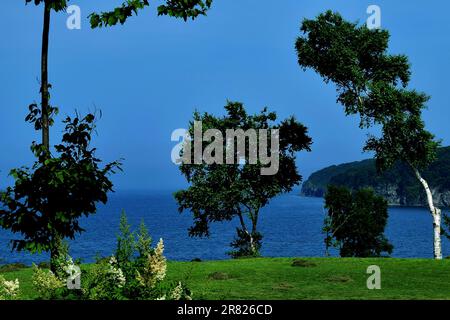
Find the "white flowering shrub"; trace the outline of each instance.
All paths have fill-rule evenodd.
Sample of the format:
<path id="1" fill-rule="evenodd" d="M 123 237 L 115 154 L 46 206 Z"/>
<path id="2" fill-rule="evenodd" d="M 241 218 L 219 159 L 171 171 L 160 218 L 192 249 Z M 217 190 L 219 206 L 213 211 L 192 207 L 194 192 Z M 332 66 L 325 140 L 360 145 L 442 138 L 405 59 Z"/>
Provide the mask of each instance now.
<path id="1" fill-rule="evenodd" d="M 65 288 L 65 282 L 58 278 L 51 270 L 45 270 L 38 268 L 34 263 L 32 267 L 33 271 L 32 280 L 32 284 L 35 290 L 38 294 L 40 299 L 55 299 L 59 294 L 59 289 Z"/>
<path id="2" fill-rule="evenodd" d="M 117 259 L 113 256 L 112 256 L 109 261 L 109 273 L 111 277 L 111 281 L 116 284 L 118 288 L 122 288 L 125 284 L 126 283 L 126 279 L 124 275 L 122 270 L 118 267 Z"/>
<path id="3" fill-rule="evenodd" d="M 131 232 L 131 229 L 124 214 L 123 213 L 120 222 L 120 229 L 121 233 L 118 237 L 116 254 L 108 260 L 103 260 L 99 262 L 82 278 L 83 294 L 86 299 L 90 299 L 101 300 L 105 299 L 150 300 L 173 300 L 190 299 L 190 291 L 181 282 L 176 285 L 171 286 L 164 283 L 167 269 L 167 261 L 164 255 L 164 243 L 161 238 L 155 248 L 152 248 L 151 243 L 152 242 L 145 225 L 141 223 L 138 233 Z"/>
<path id="4" fill-rule="evenodd" d="M 50 271 L 40 269 L 33 264 L 33 284 L 41 299 L 74 299 L 97 300 L 191 300 L 191 294 L 188 288 L 181 282 L 174 284 L 164 283 L 167 270 L 167 261 L 164 255 L 164 243 L 161 238 L 155 248 L 151 246 L 151 239 L 143 222 L 137 234 L 131 231 L 124 213 L 121 218 L 120 229 L 121 233 L 118 237 L 117 249 L 114 255 L 107 259 L 103 259 L 83 271 L 81 275 L 81 290 L 69 290 L 66 285 L 68 276 L 67 270 L 73 269 L 74 265 L 73 259 L 68 255 L 68 247 L 56 260 L 57 269 L 55 274 Z"/>
<path id="5" fill-rule="evenodd" d="M 163 281 L 166 275 L 167 265 L 166 259 L 163 254 L 164 252 L 164 244 L 162 239 L 160 239 L 155 249 L 147 255 L 146 259 L 144 260 L 143 267 L 136 271 L 136 277 L 141 286 L 148 288 L 154 288 L 159 282 Z"/>
<path id="6" fill-rule="evenodd" d="M 20 284 L 18 279 L 7 281 L 4 277 L 0 275 L 0 300 L 15 300 L 19 298 L 20 296 Z"/>
<path id="7" fill-rule="evenodd" d="M 173 289 L 170 296 L 171 298 L 171 300 L 192 300 L 191 293 L 189 289 L 181 282 L 179 282 L 177 286 Z"/>
<path id="8" fill-rule="evenodd" d="M 82 276 L 82 293 L 84 299 L 93 300 L 120 300 L 125 299 L 123 293 L 123 289 L 126 283 L 126 279 L 123 272 L 119 266 L 116 257 L 112 256 L 110 259 L 97 262 L 93 267 Z"/>

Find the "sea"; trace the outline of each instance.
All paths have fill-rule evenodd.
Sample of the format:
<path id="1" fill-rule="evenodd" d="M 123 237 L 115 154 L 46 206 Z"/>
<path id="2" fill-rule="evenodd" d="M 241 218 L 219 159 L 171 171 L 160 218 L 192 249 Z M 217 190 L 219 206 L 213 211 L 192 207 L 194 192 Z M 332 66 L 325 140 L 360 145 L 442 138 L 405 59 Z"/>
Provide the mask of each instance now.
<path id="1" fill-rule="evenodd" d="M 229 243 L 233 240 L 238 221 L 212 224 L 210 238 L 192 238 L 187 234 L 193 220 L 190 212 L 179 213 L 172 192 L 156 191 L 129 191 L 110 194 L 108 204 L 99 206 L 97 214 L 81 219 L 81 225 L 86 231 L 69 242 L 71 256 L 86 263 L 95 261 L 96 258 L 110 256 L 115 250 L 121 212 L 125 212 L 133 229 L 137 230 L 140 222 L 144 221 L 155 244 L 161 237 L 165 245 L 165 255 L 169 260 L 189 261 L 193 259 L 210 260 L 228 259 Z M 324 216 L 324 200 L 320 198 L 303 197 L 293 193 L 279 196 L 271 201 L 260 213 L 259 229 L 263 236 L 263 244 L 261 254 L 266 257 L 325 257 L 324 235 L 322 231 Z M 430 214 L 425 208 L 399 207 L 390 207 L 389 218 L 385 233 L 390 242 L 395 246 L 391 256 L 401 258 L 433 258 L 432 219 Z M 10 240 L 20 237 L 0 229 L 0 264 L 11 263 L 22 263 L 28 265 L 50 260 L 48 254 L 32 254 L 25 252 L 11 252 Z M 450 256 L 450 242 L 443 237 L 443 248 L 444 256 Z M 332 256 L 338 256 L 338 251 L 332 250 Z"/>

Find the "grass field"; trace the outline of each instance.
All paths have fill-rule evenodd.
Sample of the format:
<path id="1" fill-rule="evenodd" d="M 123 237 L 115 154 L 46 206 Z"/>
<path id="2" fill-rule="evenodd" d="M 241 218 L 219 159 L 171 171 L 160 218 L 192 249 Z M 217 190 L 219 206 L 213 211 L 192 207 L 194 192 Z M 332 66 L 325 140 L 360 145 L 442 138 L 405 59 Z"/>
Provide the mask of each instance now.
<path id="1" fill-rule="evenodd" d="M 169 280 L 186 280 L 193 293 L 193 299 L 380 299 L 450 299 L 450 260 L 436 261 L 429 259 L 395 259 L 391 258 L 369 259 L 341 258 L 303 258 L 293 267 L 294 258 L 260 258 L 252 259 L 197 262 L 169 262 L 167 276 Z M 8 279 L 19 278 L 24 299 L 31 299 L 35 296 L 31 284 L 31 269 L 27 268 L 9 272 L 1 273 Z M 366 271 L 369 265 L 378 265 L 381 269 L 381 290 L 367 290 L 366 281 L 369 276 Z"/>

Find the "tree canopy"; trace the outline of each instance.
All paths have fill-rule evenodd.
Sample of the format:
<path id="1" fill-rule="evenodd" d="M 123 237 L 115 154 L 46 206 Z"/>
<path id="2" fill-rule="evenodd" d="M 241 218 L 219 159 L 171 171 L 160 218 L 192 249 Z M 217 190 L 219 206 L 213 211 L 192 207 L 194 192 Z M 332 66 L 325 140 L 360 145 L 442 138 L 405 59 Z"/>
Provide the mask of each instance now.
<path id="1" fill-rule="evenodd" d="M 107 203 L 107 193 L 112 190 L 113 185 L 108 176 L 120 168 L 120 163 L 116 161 L 107 164 L 101 168 L 99 159 L 95 157 L 96 148 L 90 148 L 91 134 L 95 127 L 95 118 L 93 114 L 89 114 L 84 117 L 77 115 L 73 118 L 68 117 L 64 120 L 65 126 L 62 143 L 54 146 L 57 156 L 50 155 L 42 144 L 33 143 L 31 149 L 37 159 L 31 169 L 24 167 L 11 170 L 10 174 L 15 180 L 14 187 L 9 187 L 1 195 L 0 226 L 22 235 L 21 239 L 12 240 L 13 248 L 19 250 L 27 250 L 31 252 L 37 252 L 55 250 L 57 238 L 74 238 L 76 234 L 84 231 L 79 224 L 79 218 L 96 212 L 96 202 Z M 39 117 L 29 116 L 28 119 L 38 127 Z"/>
<path id="2" fill-rule="evenodd" d="M 119 6 L 110 11 L 108 11 L 97 13 L 95 12 L 89 15 L 91 26 L 93 28 L 113 26 L 118 23 L 123 24 L 134 14 L 137 15 L 139 11 L 150 5 L 148 0 L 127 0 Z M 212 0 L 165 0 L 164 4 L 159 5 L 157 8 L 158 15 L 165 15 L 186 20 L 190 18 L 193 20 L 200 15 L 206 15 L 212 4 Z M 27 4 L 32 2 L 36 5 L 40 5 L 42 3 L 48 3 L 51 9 L 57 12 L 66 9 L 70 0 L 25 0 Z"/>
<path id="3" fill-rule="evenodd" d="M 228 129 L 257 130 L 262 129 L 279 130 L 279 170 L 273 175 L 262 175 L 261 170 L 265 165 L 259 161 L 255 164 L 250 164 L 250 154 L 247 143 L 245 155 L 239 154 L 237 148 L 234 148 L 234 159 L 242 159 L 232 164 L 203 163 L 199 164 L 181 164 L 180 169 L 190 185 L 187 189 L 179 191 L 175 195 L 180 211 L 188 210 L 192 212 L 195 224 L 189 229 L 190 236 L 210 236 L 210 224 L 217 221 L 229 221 L 235 218 L 239 219 L 241 226 L 237 229 L 238 237 L 232 245 L 238 249 L 239 254 L 246 255 L 253 253 L 255 248 L 249 248 L 249 242 L 261 237 L 256 228 L 260 209 L 266 205 L 274 197 L 282 193 L 291 191 L 293 187 L 301 181 L 295 161 L 297 152 L 304 150 L 310 151 L 311 139 L 307 134 L 307 128 L 292 117 L 285 120 L 278 124 L 273 123 L 277 118 L 276 114 L 265 109 L 259 114 L 249 115 L 244 108 L 243 104 L 238 102 L 229 102 L 225 107 L 227 114 L 223 117 L 217 117 L 207 113 L 202 114 L 195 112 L 194 121 L 202 121 L 202 130 L 215 129 L 224 135 Z M 229 141 L 221 141 L 220 153 L 224 154 L 229 148 Z M 189 135 L 194 135 L 194 122 L 190 122 Z M 252 229 L 248 229 L 244 221 L 246 217 L 251 221 Z M 203 150 L 210 148 L 210 144 L 203 145 Z M 268 144 L 265 147 L 270 154 L 271 148 Z"/>
<path id="4" fill-rule="evenodd" d="M 352 192 L 348 189 L 344 187 L 329 186 L 325 199 L 325 207 L 328 211 L 325 220 L 325 225 L 324 230 L 326 233 L 325 243 L 327 247 L 334 246 L 340 249 L 340 255 L 343 257 L 378 257 L 384 252 L 391 253 L 393 248 L 384 235 L 384 231 L 387 223 L 388 215 L 388 208 L 387 201 L 380 197 L 375 195 L 372 189 L 362 189 Z"/>
<path id="5" fill-rule="evenodd" d="M 422 118 L 422 112 L 429 98 L 426 94 L 407 88 L 411 75 L 409 62 L 405 55 L 393 55 L 388 53 L 389 35 L 388 31 L 379 29 L 369 29 L 366 25 L 358 26 L 358 24 L 345 21 L 340 14 L 327 11 L 313 20 L 305 19 L 301 27 L 302 36 L 297 39 L 296 46 L 299 64 L 303 69 L 310 68 L 320 74 L 325 82 L 333 82 L 337 88 L 337 101 L 344 106 L 346 114 L 358 114 L 360 118 L 360 128 L 367 128 L 375 125 L 381 127 L 381 136 L 369 135 L 363 150 L 374 152 L 378 171 L 383 171 L 390 168 L 397 162 L 404 162 L 411 167 L 418 181 L 422 184 L 433 220 L 434 238 L 434 254 L 436 259 L 442 259 L 441 237 L 441 210 L 435 206 L 431 189 L 419 171 L 430 165 L 435 159 L 440 142 L 435 140 L 434 135 L 425 129 L 425 124 Z"/>
<path id="6" fill-rule="evenodd" d="M 340 14 L 329 11 L 312 20 L 304 19 L 301 28 L 302 36 L 297 39 L 296 46 L 300 66 L 304 69 L 310 68 L 320 74 L 325 81 L 334 83 L 338 91 L 337 101 L 343 105 L 347 115 L 358 114 L 361 120 L 360 126 L 382 125 L 382 137 L 370 136 L 364 149 L 375 152 L 378 168 L 382 170 L 390 168 L 398 159 L 418 168 L 426 167 L 434 160 L 439 142 L 435 141 L 434 135 L 426 130 L 421 114 L 429 98 L 426 94 L 407 89 L 411 74 L 408 59 L 405 55 L 392 55 L 388 53 L 389 35 L 388 30 L 370 29 L 365 26 L 345 21 Z"/>

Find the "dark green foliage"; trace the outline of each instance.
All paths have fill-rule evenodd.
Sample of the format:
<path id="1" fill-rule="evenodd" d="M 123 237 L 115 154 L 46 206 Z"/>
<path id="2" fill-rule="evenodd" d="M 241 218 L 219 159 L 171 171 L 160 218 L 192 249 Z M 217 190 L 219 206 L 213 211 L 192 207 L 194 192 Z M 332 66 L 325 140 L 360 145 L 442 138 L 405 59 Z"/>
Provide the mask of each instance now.
<path id="1" fill-rule="evenodd" d="M 64 120 L 65 128 L 61 144 L 55 146 L 56 155 L 49 154 L 41 144 L 33 143 L 31 149 L 37 159 L 31 169 L 24 167 L 11 170 L 10 174 L 15 180 L 15 186 L 7 188 L 1 196 L 0 226 L 11 231 L 22 235 L 22 239 L 12 240 L 13 249 L 35 252 L 47 251 L 55 249 L 63 238 L 75 238 L 76 234 L 83 231 L 79 224 L 79 218 L 95 213 L 97 203 L 107 203 L 107 193 L 111 191 L 113 186 L 108 176 L 120 168 L 120 162 L 114 162 L 107 164 L 102 168 L 98 167 L 101 161 L 95 157 L 96 148 L 90 148 L 91 135 L 95 127 L 95 118 L 92 113 L 84 117 L 68 117 Z M 39 123 L 39 117 L 27 117 L 30 122 Z"/>
<path id="2" fill-rule="evenodd" d="M 370 187 L 374 189 L 378 195 L 383 196 L 392 204 L 409 206 L 426 205 L 426 196 L 422 186 L 417 180 L 413 173 L 408 166 L 402 163 L 396 163 L 391 169 L 387 170 L 381 174 L 377 173 L 375 160 L 370 159 L 362 161 L 349 163 L 327 167 L 312 174 L 305 182 L 302 187 L 302 195 L 322 197 L 326 192 L 328 184 L 347 187 L 353 190 Z M 450 147 L 438 148 L 436 160 L 430 166 L 423 170 L 423 177 L 434 187 L 435 193 L 446 193 L 450 192 Z M 446 197 L 442 197 L 435 203 L 449 208 L 450 204 Z"/>
<path id="3" fill-rule="evenodd" d="M 299 64 L 304 69 L 311 68 L 323 77 L 325 82 L 333 82 L 336 86 L 338 95 L 337 99 L 345 108 L 346 114 L 358 114 L 361 120 L 360 127 L 369 127 L 374 124 L 381 125 L 382 135 L 378 138 L 370 136 L 364 149 L 375 152 L 378 170 L 388 169 L 398 161 L 403 161 L 416 168 L 427 167 L 435 158 L 436 150 L 439 144 L 431 133 L 425 130 L 421 114 L 429 97 L 423 93 L 405 89 L 410 79 L 410 66 L 406 55 L 388 55 L 389 32 L 385 30 L 370 30 L 364 25 L 360 26 L 346 21 L 337 13 L 328 11 L 313 20 L 304 20 L 301 27 L 302 36 L 296 42 Z"/>
<path id="4" fill-rule="evenodd" d="M 137 15 L 139 10 L 143 9 L 147 6 L 149 6 L 149 0 L 128 0 L 120 6 L 109 12 L 93 13 L 89 16 L 92 29 L 93 28 L 113 26 L 117 24 L 117 23 L 124 24 L 128 18 L 134 14 Z M 164 4 L 157 7 L 158 15 L 166 15 L 177 18 L 182 18 L 186 21 L 189 17 L 193 20 L 200 15 L 206 15 L 207 10 L 211 7 L 212 0 L 166 0 Z"/>
<path id="5" fill-rule="evenodd" d="M 209 236 L 210 223 L 222 221 L 230 221 L 235 218 L 239 218 L 238 237 L 234 243 L 238 255 L 247 254 L 249 248 L 253 255 L 257 255 L 260 244 L 254 241 L 253 236 L 260 239 L 257 229 L 259 211 L 274 197 L 282 193 L 291 191 L 293 187 L 301 181 L 301 177 L 298 173 L 295 161 L 295 153 L 304 150 L 310 151 L 311 139 L 307 134 L 307 128 L 292 118 L 285 120 L 278 125 L 273 124 L 277 115 L 264 109 L 261 113 L 254 115 L 248 115 L 242 104 L 237 102 L 229 102 L 225 107 L 227 115 L 223 117 L 216 117 L 208 113 L 200 114 L 194 113 L 194 121 L 202 121 L 202 132 L 212 128 L 219 130 L 224 138 L 228 129 L 241 129 L 245 131 L 249 129 L 279 129 L 280 144 L 279 157 L 279 171 L 273 175 L 261 175 L 261 168 L 267 167 L 261 163 L 249 164 L 248 142 L 246 145 L 246 155 L 238 155 L 245 158 L 245 164 L 221 164 L 213 163 L 189 164 L 183 163 L 180 167 L 181 172 L 190 184 L 189 188 L 176 192 L 175 197 L 179 206 L 179 211 L 189 210 L 193 213 L 194 224 L 189 230 L 190 236 Z M 193 138 L 194 123 L 190 122 L 189 131 Z M 227 151 L 226 139 L 223 139 L 223 155 Z M 238 159 L 237 148 L 234 148 L 234 159 Z M 251 230 L 246 225 L 246 218 L 251 222 Z M 246 245 L 242 244 L 245 239 L 251 241 Z M 203 151 L 209 143 L 203 143 Z M 192 149 L 191 155 L 195 155 Z M 241 236 L 245 233 L 246 237 Z"/>
<path id="6" fill-rule="evenodd" d="M 33 2 L 35 5 L 39 5 L 42 3 L 48 3 L 50 8 L 57 12 L 60 11 L 65 10 L 67 7 L 67 5 L 70 0 L 25 0 L 26 4 Z"/>
<path id="7" fill-rule="evenodd" d="M 324 232 L 326 233 L 325 243 L 327 247 L 333 246 L 339 248 L 341 257 L 379 257 L 383 252 L 392 253 L 393 247 L 384 236 L 384 232 L 388 217 L 388 208 L 386 200 L 374 194 L 373 190 L 369 189 L 363 189 L 353 192 L 343 187 L 329 186 L 325 199 L 325 207 L 328 211 L 325 220 Z"/>
<path id="8" fill-rule="evenodd" d="M 92 28 L 106 27 L 116 25 L 117 23 L 124 24 L 128 18 L 134 15 L 137 15 L 139 11 L 150 5 L 148 0 L 127 0 L 118 7 L 110 11 L 98 13 L 93 13 L 89 15 L 90 23 Z M 177 18 L 182 18 L 183 20 L 194 19 L 201 15 L 206 15 L 207 11 L 211 8 L 212 0 L 165 0 L 165 2 L 157 7 L 157 11 L 159 16 L 165 15 Z M 25 0 L 26 4 L 31 3 L 38 5 L 42 3 L 48 3 L 50 8 L 57 12 L 62 11 L 66 9 L 70 0 Z"/>
<path id="9" fill-rule="evenodd" d="M 259 255 L 262 244 L 262 234 L 258 232 L 254 232 L 251 234 L 246 233 L 242 228 L 236 228 L 236 235 L 234 239 L 230 245 L 234 250 L 227 253 L 233 258 L 250 257 L 258 257 Z M 253 243 L 253 246 L 250 245 Z"/>
<path id="10" fill-rule="evenodd" d="M 117 245 L 116 249 L 115 256 L 120 267 L 124 267 L 127 262 L 132 260 L 136 248 L 135 239 L 135 235 L 130 229 L 126 215 L 124 211 L 122 211 L 119 227 L 120 232 L 117 237 Z"/>
<path id="11" fill-rule="evenodd" d="M 443 215 L 444 225 L 446 229 L 442 230 L 443 234 L 450 240 L 450 215 L 447 213 L 446 213 Z M 450 257 L 446 257 L 449 258 L 450 258 Z"/>

